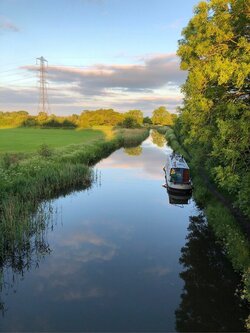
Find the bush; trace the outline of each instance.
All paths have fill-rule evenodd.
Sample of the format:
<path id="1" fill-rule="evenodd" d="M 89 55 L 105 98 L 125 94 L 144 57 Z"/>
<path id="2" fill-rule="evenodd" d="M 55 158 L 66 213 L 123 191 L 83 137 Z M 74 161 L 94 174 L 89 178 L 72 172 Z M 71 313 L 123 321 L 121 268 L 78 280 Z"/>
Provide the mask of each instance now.
<path id="1" fill-rule="evenodd" d="M 126 117 L 120 124 L 119 122 L 119 126 L 125 128 L 139 128 L 141 127 L 139 123 L 137 122 L 135 118 L 130 117 Z"/>
<path id="2" fill-rule="evenodd" d="M 1 165 L 3 169 L 9 169 L 11 165 L 17 164 L 18 163 L 18 159 L 17 155 L 8 153 L 6 153 L 2 156 L 1 161 Z"/>
<path id="3" fill-rule="evenodd" d="M 38 152 L 38 154 L 43 157 L 47 158 L 52 156 L 53 152 L 53 151 L 47 144 L 43 144 L 39 147 Z"/>
<path id="4" fill-rule="evenodd" d="M 34 127 L 38 125 L 38 123 L 36 119 L 34 118 L 29 118 L 27 119 L 22 122 L 22 126 L 27 127 Z"/>
<path id="5" fill-rule="evenodd" d="M 53 119 L 50 119 L 45 122 L 41 125 L 41 127 L 46 128 L 57 128 L 62 127 L 62 124 L 58 121 L 57 120 L 52 118 Z"/>
<path id="6" fill-rule="evenodd" d="M 78 126 L 71 121 L 66 119 L 61 123 L 63 124 L 61 124 L 63 128 L 75 128 Z"/>

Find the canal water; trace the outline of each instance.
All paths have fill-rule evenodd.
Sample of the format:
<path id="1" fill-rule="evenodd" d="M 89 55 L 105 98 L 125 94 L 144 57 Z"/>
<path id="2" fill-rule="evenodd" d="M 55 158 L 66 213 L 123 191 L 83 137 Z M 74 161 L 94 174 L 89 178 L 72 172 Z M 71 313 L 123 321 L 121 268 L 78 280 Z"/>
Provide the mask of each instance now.
<path id="1" fill-rule="evenodd" d="M 37 215 L 42 215 L 46 222 L 38 236 L 31 233 L 32 247 L 25 248 L 22 255 L 8 260 L 2 269 L 3 279 L 1 294 L 1 304 L 0 331 L 35 331 L 130 332 L 243 331 L 246 311 L 236 293 L 241 278 L 235 273 L 209 228 L 204 217 L 192 199 L 187 197 L 179 198 L 169 196 L 163 185 L 165 180 L 163 170 L 166 154 L 171 151 L 160 134 L 153 132 L 150 137 L 139 147 L 118 150 L 95 166 L 95 180 L 89 189 L 73 193 L 42 204 Z"/>

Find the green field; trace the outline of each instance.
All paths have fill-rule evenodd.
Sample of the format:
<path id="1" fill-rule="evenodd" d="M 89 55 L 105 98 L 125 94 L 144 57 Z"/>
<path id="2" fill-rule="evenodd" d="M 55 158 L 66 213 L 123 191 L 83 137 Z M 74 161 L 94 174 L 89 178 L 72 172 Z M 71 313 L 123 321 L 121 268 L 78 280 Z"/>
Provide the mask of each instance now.
<path id="1" fill-rule="evenodd" d="M 72 144 L 88 143 L 89 142 L 98 139 L 103 139 L 105 136 L 103 132 L 99 130 L 86 129 L 84 130 L 56 129 L 45 129 L 23 128 L 10 128 L 8 129 L 0 129 L 0 153 L 7 152 L 27 152 L 36 151 L 41 144 L 46 144 L 51 147 L 60 147 Z"/>

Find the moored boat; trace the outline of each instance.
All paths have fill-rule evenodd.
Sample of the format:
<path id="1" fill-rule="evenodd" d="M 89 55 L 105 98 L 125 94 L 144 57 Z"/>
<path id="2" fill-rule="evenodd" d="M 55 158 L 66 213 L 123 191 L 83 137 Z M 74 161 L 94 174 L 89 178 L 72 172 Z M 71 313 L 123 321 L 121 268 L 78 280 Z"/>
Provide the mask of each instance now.
<path id="1" fill-rule="evenodd" d="M 165 173 L 166 183 L 167 187 L 169 191 L 180 192 L 178 193 L 189 192 L 189 194 L 192 190 L 192 184 L 190 176 L 190 172 L 189 167 L 186 162 L 183 156 L 174 152 L 167 156 L 167 159 L 166 164 L 163 169 Z"/>

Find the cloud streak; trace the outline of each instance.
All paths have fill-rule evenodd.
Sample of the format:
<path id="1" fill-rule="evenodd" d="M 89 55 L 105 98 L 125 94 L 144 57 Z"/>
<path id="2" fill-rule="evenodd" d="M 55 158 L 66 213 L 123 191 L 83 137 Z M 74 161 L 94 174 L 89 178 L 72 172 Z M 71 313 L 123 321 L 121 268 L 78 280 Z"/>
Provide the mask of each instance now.
<path id="1" fill-rule="evenodd" d="M 51 82 L 58 83 L 71 83 L 76 85 L 77 91 L 83 94 L 94 96 L 102 94 L 109 89 L 112 90 L 119 90 L 122 92 L 140 92 L 151 93 L 153 89 L 158 89 L 167 86 L 178 86 L 184 82 L 186 76 L 185 72 L 181 71 L 180 72 L 178 59 L 175 54 L 163 54 L 159 55 L 153 56 L 149 58 L 143 59 L 144 63 L 140 64 L 116 65 L 107 65 L 99 64 L 85 68 L 81 68 L 57 66 L 49 66 L 48 71 L 48 77 Z M 27 66 L 22 68 L 24 68 L 30 71 L 38 70 L 33 66 Z"/>

